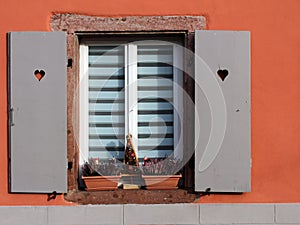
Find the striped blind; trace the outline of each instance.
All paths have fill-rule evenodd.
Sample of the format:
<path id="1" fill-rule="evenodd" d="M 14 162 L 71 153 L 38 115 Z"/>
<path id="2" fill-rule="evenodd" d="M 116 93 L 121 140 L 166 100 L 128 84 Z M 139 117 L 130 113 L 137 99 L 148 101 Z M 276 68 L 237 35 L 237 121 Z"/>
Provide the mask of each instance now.
<path id="1" fill-rule="evenodd" d="M 138 143 L 134 143 L 137 147 L 140 161 L 146 156 L 149 158 L 160 158 L 168 156 L 174 152 L 174 126 L 173 103 L 173 45 L 137 45 L 137 59 L 130 63 L 126 58 L 125 49 L 127 45 L 112 46 L 102 45 L 104 46 L 88 46 L 88 68 L 89 80 L 88 84 L 89 98 L 89 158 L 98 158 L 105 159 L 114 157 L 122 161 L 124 154 L 124 141 L 126 133 L 125 102 L 136 97 L 137 105 L 137 124 L 132 121 L 128 121 L 127 127 L 137 127 Z M 127 95 L 126 100 L 124 91 L 125 85 L 125 76 L 130 76 L 137 80 L 137 92 L 135 96 Z M 137 74 L 126 72 L 128 65 L 133 65 L 137 67 Z"/>
<path id="2" fill-rule="evenodd" d="M 125 73 L 124 68 L 125 64 L 124 55 L 124 46 L 89 46 L 89 57 L 88 55 L 89 71 L 89 157 L 96 158 L 110 158 L 114 157 L 119 159 L 123 158 L 125 130 L 125 127 L 124 84 Z"/>
<path id="3" fill-rule="evenodd" d="M 146 156 L 149 158 L 161 158 L 169 155 L 173 153 L 174 146 L 173 133 L 174 127 L 173 104 L 173 46 L 169 45 L 139 45 L 137 54 L 138 88 L 138 150 L 139 158 Z"/>

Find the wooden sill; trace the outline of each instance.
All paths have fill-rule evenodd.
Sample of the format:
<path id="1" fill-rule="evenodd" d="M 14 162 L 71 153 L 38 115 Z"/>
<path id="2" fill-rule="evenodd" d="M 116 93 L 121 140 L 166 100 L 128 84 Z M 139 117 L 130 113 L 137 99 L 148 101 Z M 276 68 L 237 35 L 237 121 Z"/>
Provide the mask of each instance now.
<path id="1" fill-rule="evenodd" d="M 190 203 L 195 202 L 197 197 L 195 193 L 190 193 L 186 190 L 181 189 L 173 190 L 141 190 L 143 189 L 135 190 L 130 190 L 116 189 L 118 190 L 106 191 L 96 191 L 92 192 L 82 191 L 71 191 L 65 195 L 65 200 L 72 202 L 85 205 L 86 204 L 162 204 L 185 203 Z"/>

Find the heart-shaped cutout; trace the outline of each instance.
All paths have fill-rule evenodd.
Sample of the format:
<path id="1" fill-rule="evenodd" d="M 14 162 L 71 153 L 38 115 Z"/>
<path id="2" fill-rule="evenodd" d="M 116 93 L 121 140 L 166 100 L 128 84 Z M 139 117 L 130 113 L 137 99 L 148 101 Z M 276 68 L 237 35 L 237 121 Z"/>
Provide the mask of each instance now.
<path id="1" fill-rule="evenodd" d="M 218 76 L 220 77 L 223 82 L 225 79 L 229 74 L 228 70 L 226 69 L 222 70 L 220 68 L 217 72 Z"/>
<path id="2" fill-rule="evenodd" d="M 41 81 L 41 80 L 45 75 L 45 71 L 44 70 L 40 70 L 39 72 L 39 70 L 35 70 L 34 73 L 35 77 L 39 80 L 37 81 Z"/>

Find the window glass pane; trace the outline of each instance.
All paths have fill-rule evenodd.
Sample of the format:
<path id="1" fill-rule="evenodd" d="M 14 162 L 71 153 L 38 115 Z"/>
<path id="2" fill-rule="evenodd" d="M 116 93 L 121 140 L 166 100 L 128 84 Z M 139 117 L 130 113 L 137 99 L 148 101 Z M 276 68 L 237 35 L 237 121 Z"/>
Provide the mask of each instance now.
<path id="1" fill-rule="evenodd" d="M 141 161 L 145 155 L 149 158 L 162 158 L 168 156 L 174 152 L 174 131 L 173 98 L 173 46 L 169 45 L 138 45 L 138 52 L 138 104 L 138 154 Z"/>
<path id="2" fill-rule="evenodd" d="M 125 97 L 123 89 L 124 89 L 124 65 L 124 46 L 89 46 L 89 55 L 88 59 L 89 69 L 89 158 L 96 158 L 105 159 L 114 157 L 118 159 L 123 159 L 125 128 L 125 106 L 124 101 Z"/>

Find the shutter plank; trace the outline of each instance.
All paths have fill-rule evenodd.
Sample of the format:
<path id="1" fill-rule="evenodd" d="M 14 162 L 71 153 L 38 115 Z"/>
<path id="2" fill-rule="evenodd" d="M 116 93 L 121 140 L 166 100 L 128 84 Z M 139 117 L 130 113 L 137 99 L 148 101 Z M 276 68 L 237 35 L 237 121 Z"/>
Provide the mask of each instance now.
<path id="1" fill-rule="evenodd" d="M 250 146 L 250 33 L 245 31 L 240 32 L 230 31 L 195 31 L 195 51 L 196 55 L 195 68 L 195 149 L 195 191 L 205 191 L 208 187 L 213 192 L 250 192 L 250 185 L 251 157 Z M 229 74 L 223 81 L 217 73 L 219 69 L 224 70 L 228 70 Z"/>
<path id="2" fill-rule="evenodd" d="M 50 193 L 55 191 L 58 193 L 65 193 L 67 190 L 67 130 L 66 110 L 67 105 L 66 96 L 66 35 L 62 32 L 13 32 L 9 34 L 9 69 L 10 103 L 9 107 L 13 110 L 10 119 L 13 123 L 9 126 L 10 134 L 10 142 L 9 146 L 10 150 L 10 191 L 15 192 Z M 34 70 L 45 70 L 45 75 L 39 82 L 34 75 Z"/>

